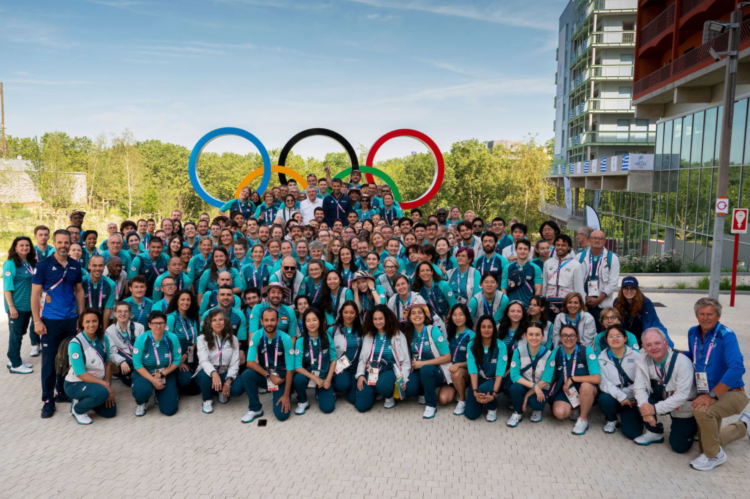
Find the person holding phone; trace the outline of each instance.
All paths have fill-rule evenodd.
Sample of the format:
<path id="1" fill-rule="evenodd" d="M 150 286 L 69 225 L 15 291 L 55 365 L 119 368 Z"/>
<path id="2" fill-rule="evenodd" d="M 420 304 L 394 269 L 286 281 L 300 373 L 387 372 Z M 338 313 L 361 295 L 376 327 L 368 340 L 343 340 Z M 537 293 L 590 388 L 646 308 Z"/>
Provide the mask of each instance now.
<path id="1" fill-rule="evenodd" d="M 599 354 L 598 359 L 601 374 L 600 391 L 598 402 L 606 421 L 603 431 L 609 434 L 616 433 L 617 415 L 624 412 L 639 412 L 633 391 L 633 385 L 637 368 L 636 363 L 640 351 L 631 349 L 626 343 L 627 333 L 621 325 L 616 324 L 608 327 L 605 333 L 606 340 L 608 347 Z"/>
<path id="2" fill-rule="evenodd" d="M 555 418 L 562 419 L 569 418 L 577 422 L 572 432 L 576 435 L 583 435 L 589 428 L 587 417 L 595 398 L 597 390 L 596 386 L 600 383 L 600 370 L 596 355 L 590 346 L 584 346 L 579 343 L 578 329 L 571 324 L 564 324 L 560 330 L 560 346 L 554 350 L 547 363 L 542 380 L 551 386 L 549 400 L 552 407 L 552 413 Z"/>
<path id="3" fill-rule="evenodd" d="M 177 376 L 175 372 L 180 365 L 182 352 L 179 340 L 173 333 L 166 332 L 167 316 L 161 311 L 152 311 L 148 317 L 148 325 L 149 331 L 136 339 L 133 350 L 133 358 L 134 372 L 132 378 L 132 392 L 137 405 L 135 415 L 140 418 L 145 415 L 148 402 L 152 394 L 154 394 L 161 413 L 168 416 L 174 415 L 178 409 Z"/>
<path id="4" fill-rule="evenodd" d="M 301 339 L 296 342 L 295 355 L 295 372 L 293 378 L 294 387 L 297 395 L 298 404 L 295 414 L 300 415 L 304 414 L 309 407 L 307 388 L 314 388 L 320 409 L 325 414 L 331 414 L 335 409 L 335 395 L 333 389 L 333 377 L 335 372 L 337 359 L 333 338 L 326 328 L 325 316 L 318 308 L 309 308 L 303 313 L 301 321 L 303 326 Z"/>

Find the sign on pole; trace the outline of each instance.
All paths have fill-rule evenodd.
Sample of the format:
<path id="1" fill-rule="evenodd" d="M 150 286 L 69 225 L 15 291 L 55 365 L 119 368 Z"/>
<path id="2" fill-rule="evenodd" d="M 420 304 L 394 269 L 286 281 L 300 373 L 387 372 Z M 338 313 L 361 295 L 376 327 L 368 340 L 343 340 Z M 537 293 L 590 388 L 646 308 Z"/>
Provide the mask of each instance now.
<path id="1" fill-rule="evenodd" d="M 729 205 L 728 201 L 726 197 L 720 197 L 716 199 L 715 212 L 717 216 L 726 216 L 728 213 Z"/>
<path id="2" fill-rule="evenodd" d="M 739 244 L 739 238 L 740 234 L 746 234 L 748 230 L 748 208 L 735 208 L 733 211 L 731 229 L 731 233 L 735 234 L 733 267 L 731 288 L 730 307 L 734 307 L 735 299 L 736 283 L 737 267 Z M 718 200 L 717 202 L 717 211 L 718 209 Z"/>

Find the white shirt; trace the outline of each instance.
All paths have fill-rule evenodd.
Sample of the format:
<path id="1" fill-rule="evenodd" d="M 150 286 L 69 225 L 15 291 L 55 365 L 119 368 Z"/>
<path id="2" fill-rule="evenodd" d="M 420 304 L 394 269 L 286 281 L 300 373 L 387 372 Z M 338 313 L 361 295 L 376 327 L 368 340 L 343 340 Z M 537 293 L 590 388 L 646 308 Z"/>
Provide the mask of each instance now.
<path id="1" fill-rule="evenodd" d="M 303 223 L 307 224 L 314 219 L 314 213 L 316 208 L 323 208 L 323 202 L 322 198 L 316 197 L 315 201 L 311 201 L 307 199 L 301 201 L 299 210 L 303 217 Z"/>

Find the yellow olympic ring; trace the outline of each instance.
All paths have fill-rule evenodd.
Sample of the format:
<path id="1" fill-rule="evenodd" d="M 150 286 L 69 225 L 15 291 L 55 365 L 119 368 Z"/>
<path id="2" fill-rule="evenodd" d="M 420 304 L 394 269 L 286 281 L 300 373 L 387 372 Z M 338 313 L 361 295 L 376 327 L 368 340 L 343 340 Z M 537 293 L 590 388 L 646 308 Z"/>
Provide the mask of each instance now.
<path id="1" fill-rule="evenodd" d="M 300 191 L 306 190 L 308 184 L 307 184 L 306 179 L 302 177 L 299 173 L 285 166 L 274 165 L 270 168 L 272 173 L 282 173 L 290 176 L 297 181 Z M 238 186 L 235 193 L 235 198 L 239 198 L 242 189 L 250 184 L 254 180 L 263 174 L 264 168 L 260 167 L 244 177 Z"/>

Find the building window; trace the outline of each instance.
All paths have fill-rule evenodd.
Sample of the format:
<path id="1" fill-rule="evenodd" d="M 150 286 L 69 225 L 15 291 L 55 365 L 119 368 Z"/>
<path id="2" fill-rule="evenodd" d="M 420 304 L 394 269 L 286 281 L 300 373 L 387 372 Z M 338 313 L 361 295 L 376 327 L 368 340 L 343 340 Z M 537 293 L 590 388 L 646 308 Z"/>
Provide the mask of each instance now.
<path id="1" fill-rule="evenodd" d="M 713 162 L 717 122 L 717 108 L 712 108 L 705 111 L 704 137 L 704 142 L 702 154 L 702 167 L 713 166 Z"/>
<path id="2" fill-rule="evenodd" d="M 747 111 L 748 99 L 744 99 L 735 103 L 732 128 L 730 155 L 729 161 L 731 165 L 739 165 L 742 163 L 745 134 L 745 127 L 747 115 Z"/>
<path id="3" fill-rule="evenodd" d="M 690 164 L 691 145 L 693 122 L 693 116 L 691 115 L 685 117 L 683 123 L 682 146 L 680 160 L 680 168 L 689 168 Z"/>
<path id="4" fill-rule="evenodd" d="M 699 112 L 694 115 L 693 132 L 693 137 L 691 151 L 692 167 L 699 167 L 701 163 L 703 142 L 704 138 L 703 128 L 704 122 L 704 112 Z"/>
<path id="5" fill-rule="evenodd" d="M 655 170 L 662 170 L 662 152 L 663 144 L 664 124 L 659 122 L 656 129 L 655 154 Z"/>
<path id="6" fill-rule="evenodd" d="M 673 129 L 673 140 L 670 163 L 670 169 L 675 169 L 679 168 L 680 149 L 681 143 L 683 119 L 679 118 L 674 120 Z"/>

